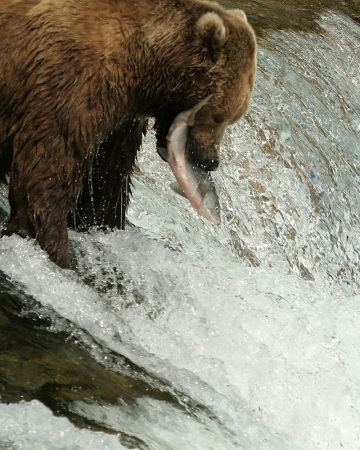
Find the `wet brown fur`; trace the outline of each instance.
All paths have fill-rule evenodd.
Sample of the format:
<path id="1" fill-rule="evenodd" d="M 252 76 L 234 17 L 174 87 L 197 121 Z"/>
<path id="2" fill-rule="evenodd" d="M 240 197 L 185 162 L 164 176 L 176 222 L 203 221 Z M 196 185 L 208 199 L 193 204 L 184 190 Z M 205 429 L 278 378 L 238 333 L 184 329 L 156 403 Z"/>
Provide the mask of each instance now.
<path id="1" fill-rule="evenodd" d="M 130 177 L 149 117 L 155 117 L 158 143 L 162 145 L 171 122 L 177 113 L 192 106 L 210 93 L 214 94 L 212 100 L 199 115 L 189 137 L 189 150 L 195 162 L 218 156 L 218 148 L 225 126 L 241 116 L 247 109 L 254 83 L 256 46 L 254 34 L 241 15 L 225 11 L 218 4 L 193 0 L 0 0 L 0 178 L 10 175 L 9 200 L 11 212 L 5 234 L 16 233 L 24 237 L 35 238 L 56 264 L 67 269 L 71 266 L 68 248 L 67 225 L 83 229 L 94 225 L 123 228 L 130 192 Z M 196 25 L 203 14 L 214 11 L 221 17 L 226 31 L 226 37 L 216 24 Z M 224 117 L 220 126 L 213 119 L 214 115 Z"/>

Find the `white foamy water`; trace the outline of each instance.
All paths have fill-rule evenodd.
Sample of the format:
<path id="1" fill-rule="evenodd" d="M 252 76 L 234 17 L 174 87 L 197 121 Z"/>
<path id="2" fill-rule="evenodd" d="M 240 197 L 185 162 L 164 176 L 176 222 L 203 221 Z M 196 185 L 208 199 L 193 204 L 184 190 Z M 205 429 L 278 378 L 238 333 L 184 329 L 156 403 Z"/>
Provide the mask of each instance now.
<path id="1" fill-rule="evenodd" d="M 9 450 L 15 449 L 34 450 L 32 449 L 45 450 L 55 450 L 62 449 L 67 450 L 90 449 L 104 449 L 108 450 L 123 449 L 128 448 L 122 446 L 116 436 L 107 435 L 86 430 L 79 430 L 65 418 L 55 418 L 51 412 L 40 402 L 34 400 L 30 402 L 23 402 L 8 405 L 0 404 L 0 448 Z"/>
<path id="2" fill-rule="evenodd" d="M 79 401 L 71 405 L 72 412 L 114 430 L 139 438 L 148 449 L 354 449 L 360 447 L 360 395 L 359 194 L 360 116 L 359 25 L 339 13 L 327 13 L 319 20 L 323 34 L 273 33 L 260 43 L 258 78 L 250 113 L 225 134 L 221 168 L 214 176 L 222 208 L 222 224 L 219 229 L 196 215 L 187 202 L 168 188 L 173 178 L 168 166 L 157 157 L 151 133 L 139 157 L 140 173 L 134 181 L 134 195 L 128 217 L 132 225 L 127 232 L 70 234 L 76 272 L 58 270 L 33 243 L 14 237 L 0 239 L 0 269 L 51 313 L 50 308 L 92 337 L 97 344 L 92 355 L 104 363 L 108 349 L 125 357 L 160 380 L 164 380 L 185 408 L 143 396 L 130 405 L 96 405 Z M 0 405 L 0 445 L 17 448 L 122 448 L 121 437 L 75 429 L 66 419 L 56 417 L 37 401 L 15 405 Z M 190 403 L 203 406 L 195 409 Z"/>

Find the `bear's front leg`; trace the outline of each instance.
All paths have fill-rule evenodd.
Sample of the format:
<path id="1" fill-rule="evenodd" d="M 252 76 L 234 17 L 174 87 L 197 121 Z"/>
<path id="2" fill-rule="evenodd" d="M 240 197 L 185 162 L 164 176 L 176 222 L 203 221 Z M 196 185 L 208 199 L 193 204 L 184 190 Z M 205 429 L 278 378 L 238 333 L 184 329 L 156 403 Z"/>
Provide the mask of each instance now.
<path id="1" fill-rule="evenodd" d="M 51 260 L 62 268 L 71 268 L 68 244 L 67 217 L 74 189 L 73 184 L 64 178 L 64 170 L 56 160 L 50 161 L 44 153 L 41 158 L 28 158 L 24 161 L 22 157 L 25 153 L 21 152 L 13 161 L 10 179 L 9 199 L 10 207 L 10 219 L 4 234 L 8 235 L 15 234 L 25 237 L 36 239 L 42 248 L 48 253 Z"/>
<path id="2" fill-rule="evenodd" d="M 131 187 L 130 179 L 135 163 L 136 156 L 142 141 L 142 136 L 146 129 L 147 121 L 135 120 L 123 123 L 101 143 L 92 163 L 92 168 L 86 175 L 77 199 L 75 218 L 70 215 L 69 226 L 82 230 L 95 226 L 102 228 L 119 229 L 124 229 L 126 212 L 129 202 Z"/>

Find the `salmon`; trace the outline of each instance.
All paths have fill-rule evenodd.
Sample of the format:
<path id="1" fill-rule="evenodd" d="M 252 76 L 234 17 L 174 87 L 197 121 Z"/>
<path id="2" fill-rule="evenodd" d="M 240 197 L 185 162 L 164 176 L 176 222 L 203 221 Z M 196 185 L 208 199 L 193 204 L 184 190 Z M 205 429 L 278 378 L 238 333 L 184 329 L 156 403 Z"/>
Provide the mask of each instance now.
<path id="1" fill-rule="evenodd" d="M 210 173 L 203 170 L 193 165 L 186 156 L 186 144 L 188 132 L 188 127 L 193 125 L 196 113 L 210 100 L 211 94 L 189 110 L 184 111 L 178 114 L 170 127 L 167 137 L 167 148 L 158 148 L 158 151 L 164 160 L 168 162 L 177 182 L 170 185 L 175 191 L 189 200 L 192 206 L 198 214 L 215 224 L 221 225 L 219 200 Z"/>

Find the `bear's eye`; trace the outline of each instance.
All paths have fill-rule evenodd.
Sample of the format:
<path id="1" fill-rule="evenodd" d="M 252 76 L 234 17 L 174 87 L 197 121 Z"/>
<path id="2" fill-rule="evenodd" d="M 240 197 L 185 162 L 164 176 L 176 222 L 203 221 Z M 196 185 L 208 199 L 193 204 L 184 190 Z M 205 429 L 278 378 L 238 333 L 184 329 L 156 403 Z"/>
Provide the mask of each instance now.
<path id="1" fill-rule="evenodd" d="M 214 115 L 213 118 L 214 122 L 218 124 L 224 123 L 223 122 L 224 120 L 222 116 L 218 115 Z"/>

